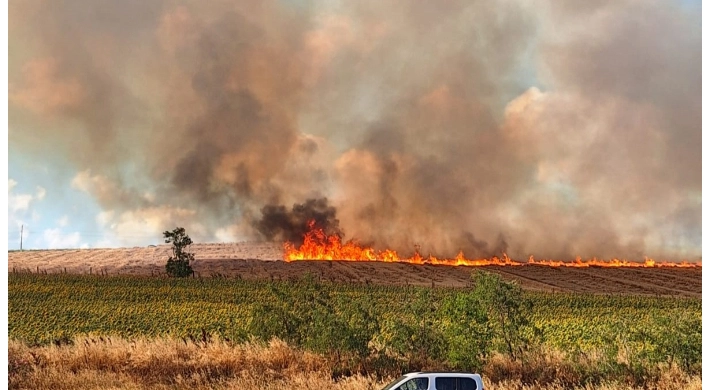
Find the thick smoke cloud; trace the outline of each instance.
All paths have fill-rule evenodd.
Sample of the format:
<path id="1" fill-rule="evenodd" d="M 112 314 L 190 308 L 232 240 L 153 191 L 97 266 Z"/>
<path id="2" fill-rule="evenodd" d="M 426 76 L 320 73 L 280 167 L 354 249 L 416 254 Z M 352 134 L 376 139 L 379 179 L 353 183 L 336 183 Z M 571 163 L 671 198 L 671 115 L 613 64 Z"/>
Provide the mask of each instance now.
<path id="1" fill-rule="evenodd" d="M 336 217 L 336 208 L 329 206 L 327 198 L 309 199 L 304 204 L 294 204 L 290 211 L 283 205 L 267 205 L 261 209 L 262 217 L 256 224 L 257 230 L 265 237 L 270 240 L 288 241 L 297 245 L 301 244 L 305 235 L 311 228 L 322 229 L 326 235 L 337 235 L 342 237 L 343 233 L 339 226 L 339 221 Z"/>
<path id="2" fill-rule="evenodd" d="M 700 257 L 701 163 L 701 20 L 699 8 L 663 1 L 627 1 L 580 3 L 537 1 L 358 2 L 266 1 L 192 3 L 168 1 L 63 1 L 29 0 L 9 3 L 10 147 L 48 162 L 68 161 L 78 172 L 72 186 L 90 194 L 102 205 L 107 226 L 134 226 L 136 215 L 153 224 L 189 224 L 214 239 L 222 237 L 285 239 L 297 237 L 302 215 L 285 205 L 303 205 L 326 213 L 336 230 L 364 242 L 410 254 L 415 247 L 445 257 L 462 250 L 471 257 L 507 254 L 524 259 L 531 254 L 539 258 L 605 257 L 689 259 Z M 311 203 L 326 197 L 329 204 Z"/>

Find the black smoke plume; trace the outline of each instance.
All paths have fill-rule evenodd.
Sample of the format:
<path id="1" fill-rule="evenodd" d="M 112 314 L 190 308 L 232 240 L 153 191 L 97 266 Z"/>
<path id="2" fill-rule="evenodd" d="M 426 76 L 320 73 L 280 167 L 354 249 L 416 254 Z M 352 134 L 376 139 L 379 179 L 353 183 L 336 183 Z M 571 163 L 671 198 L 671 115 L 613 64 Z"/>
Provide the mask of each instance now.
<path id="1" fill-rule="evenodd" d="M 309 231 L 309 225 L 310 221 L 314 221 L 314 227 L 322 229 L 326 234 L 331 235 L 335 234 L 342 237 L 343 234 L 339 226 L 339 221 L 336 217 L 336 209 L 328 204 L 327 198 L 321 198 L 317 199 L 308 199 L 304 204 L 294 204 L 290 212 L 284 205 L 270 205 L 264 206 L 261 210 L 262 216 L 260 220 L 256 221 L 255 227 L 267 240 L 277 240 L 288 241 L 299 245 L 302 243 L 304 235 Z"/>

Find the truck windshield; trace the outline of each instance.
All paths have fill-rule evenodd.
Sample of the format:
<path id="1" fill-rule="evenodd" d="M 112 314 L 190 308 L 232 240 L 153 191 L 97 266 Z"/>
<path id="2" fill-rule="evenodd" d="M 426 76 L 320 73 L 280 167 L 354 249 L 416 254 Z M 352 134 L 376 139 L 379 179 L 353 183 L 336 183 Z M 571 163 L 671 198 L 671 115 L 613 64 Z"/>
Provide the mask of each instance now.
<path id="1" fill-rule="evenodd" d="M 383 390 L 391 390 L 395 388 L 393 387 L 407 377 L 406 376 L 402 376 L 392 382 L 382 389 Z"/>

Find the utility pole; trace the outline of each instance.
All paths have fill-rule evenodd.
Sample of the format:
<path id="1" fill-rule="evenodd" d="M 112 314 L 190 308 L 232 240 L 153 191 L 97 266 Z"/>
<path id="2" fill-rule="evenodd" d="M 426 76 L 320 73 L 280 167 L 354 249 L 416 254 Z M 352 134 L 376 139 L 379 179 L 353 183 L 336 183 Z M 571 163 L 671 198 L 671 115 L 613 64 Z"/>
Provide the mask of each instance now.
<path id="1" fill-rule="evenodd" d="M 22 246 L 23 242 L 23 230 L 24 226 L 22 223 L 21 227 L 21 231 L 20 244 L 20 248 L 21 252 L 23 250 Z"/>

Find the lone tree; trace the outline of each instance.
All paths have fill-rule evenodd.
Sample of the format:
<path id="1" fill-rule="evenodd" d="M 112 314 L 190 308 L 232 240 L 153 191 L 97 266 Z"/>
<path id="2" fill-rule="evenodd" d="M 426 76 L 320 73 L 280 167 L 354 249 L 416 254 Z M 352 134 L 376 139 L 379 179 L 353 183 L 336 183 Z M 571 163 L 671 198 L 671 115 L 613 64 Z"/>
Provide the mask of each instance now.
<path id="1" fill-rule="evenodd" d="M 192 244 L 192 240 L 186 233 L 184 228 L 180 227 L 176 227 L 173 231 L 165 231 L 163 234 L 165 239 L 165 243 L 172 243 L 173 245 L 172 249 L 173 255 L 169 257 L 166 266 L 166 273 L 172 277 L 189 277 L 193 272 L 190 262 L 194 261 L 194 254 L 185 251 L 188 246 Z"/>

